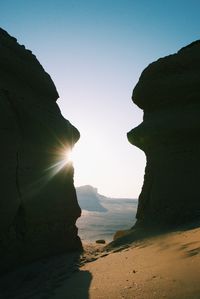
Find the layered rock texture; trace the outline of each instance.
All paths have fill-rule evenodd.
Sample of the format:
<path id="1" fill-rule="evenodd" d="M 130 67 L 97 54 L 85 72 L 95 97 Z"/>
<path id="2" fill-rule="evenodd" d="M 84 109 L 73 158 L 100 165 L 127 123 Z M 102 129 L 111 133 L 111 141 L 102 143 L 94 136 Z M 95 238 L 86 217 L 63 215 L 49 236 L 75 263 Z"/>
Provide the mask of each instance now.
<path id="1" fill-rule="evenodd" d="M 169 228 L 195 221 L 200 219 L 200 192 L 199 188 L 200 174 L 200 41 L 197 41 L 183 48 L 175 54 L 162 58 L 148 66 L 143 72 L 133 92 L 133 102 L 144 110 L 144 118 L 141 124 L 128 133 L 128 138 L 130 142 L 144 151 L 146 155 L 147 161 L 142 191 L 139 197 L 139 204 L 137 214 L 137 222 L 135 227 L 162 228 Z"/>
<path id="2" fill-rule="evenodd" d="M 79 132 L 62 115 L 56 102 L 58 94 L 53 82 L 32 53 L 18 44 L 16 39 L 0 28 L 0 136 L 1 140 L 0 153 L 0 184 L 1 188 L 0 203 L 0 266 L 1 270 L 25 261 L 29 261 L 68 250 L 80 248 L 81 244 L 75 223 L 81 212 L 77 201 L 75 189 L 73 183 L 73 166 L 67 159 L 67 155 L 79 137 Z"/>

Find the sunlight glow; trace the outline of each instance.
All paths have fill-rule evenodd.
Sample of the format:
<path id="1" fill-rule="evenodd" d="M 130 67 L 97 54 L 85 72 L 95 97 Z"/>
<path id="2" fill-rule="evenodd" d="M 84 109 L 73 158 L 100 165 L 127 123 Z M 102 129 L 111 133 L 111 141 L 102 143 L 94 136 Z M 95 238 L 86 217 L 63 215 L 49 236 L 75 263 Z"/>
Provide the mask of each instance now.
<path id="1" fill-rule="evenodd" d="M 66 149 L 62 151 L 58 151 L 58 153 L 59 161 L 57 157 L 56 162 L 46 169 L 49 173 L 50 178 L 54 177 L 57 173 L 61 171 L 64 167 L 68 166 L 72 166 L 72 150 L 70 149 Z"/>
<path id="2" fill-rule="evenodd" d="M 64 159 L 66 162 L 67 163 L 73 162 L 73 154 L 72 150 L 66 150 L 64 154 L 65 159 L 64 157 Z"/>
<path id="3" fill-rule="evenodd" d="M 64 170 L 65 173 L 73 173 L 72 152 L 72 151 L 71 147 L 67 146 L 67 149 L 61 150 L 57 150 L 51 151 L 51 161 L 50 166 L 44 169 L 43 172 L 40 177 L 39 176 L 37 180 L 35 180 L 27 187 L 26 192 L 27 196 L 32 196 L 37 193 L 42 189 L 60 172 Z"/>

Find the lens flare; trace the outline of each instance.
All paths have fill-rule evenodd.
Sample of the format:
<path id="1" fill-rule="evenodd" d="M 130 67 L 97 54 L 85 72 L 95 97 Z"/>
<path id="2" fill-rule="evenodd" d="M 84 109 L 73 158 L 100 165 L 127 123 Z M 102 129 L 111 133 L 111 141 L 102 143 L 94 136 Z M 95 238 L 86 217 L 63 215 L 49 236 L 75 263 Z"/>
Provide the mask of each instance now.
<path id="1" fill-rule="evenodd" d="M 72 150 L 66 150 L 64 154 L 64 158 L 66 162 L 66 164 L 72 162 L 73 162 L 73 154 Z"/>
<path id="2" fill-rule="evenodd" d="M 50 177 L 53 177 L 58 173 L 65 168 L 67 169 L 67 166 L 72 166 L 73 157 L 72 156 L 72 150 L 70 149 L 65 149 L 56 152 L 56 158 L 54 163 L 48 168 L 46 170 L 49 174 Z"/>

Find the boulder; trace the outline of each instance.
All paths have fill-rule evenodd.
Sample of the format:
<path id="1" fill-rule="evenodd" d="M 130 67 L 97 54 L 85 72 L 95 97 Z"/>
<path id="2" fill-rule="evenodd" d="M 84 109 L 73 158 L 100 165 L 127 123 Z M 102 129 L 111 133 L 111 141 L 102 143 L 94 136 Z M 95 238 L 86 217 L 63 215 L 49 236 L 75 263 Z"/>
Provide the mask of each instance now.
<path id="1" fill-rule="evenodd" d="M 195 222 L 200 219 L 200 192 L 198 186 L 200 179 L 200 81 L 200 41 L 196 41 L 191 44 L 183 48 L 176 53 L 160 59 L 150 64 L 143 72 L 136 86 L 133 91 L 133 102 L 139 106 L 144 112 L 143 122 L 137 127 L 128 133 L 128 140 L 134 145 L 138 147 L 145 152 L 147 161 L 144 178 L 144 182 L 141 193 L 139 197 L 139 204 L 137 212 L 137 221 L 135 227 L 143 227 L 149 229 L 172 228 L 188 223 Z"/>
<path id="2" fill-rule="evenodd" d="M 21 263 L 30 261 L 69 250 L 81 249 L 81 244 L 75 224 L 81 213 L 77 200 L 76 193 L 73 182 L 73 165 L 68 159 L 68 155 L 74 144 L 80 137 L 78 130 L 67 120 L 63 117 L 56 102 L 59 96 L 53 82 L 33 54 L 23 46 L 19 45 L 16 39 L 12 37 L 4 30 L 0 28 L 0 135 L 1 141 L 0 152 L 1 156 L 0 163 L 0 184 L 1 188 L 0 205 L 0 269 L 5 269 Z"/>

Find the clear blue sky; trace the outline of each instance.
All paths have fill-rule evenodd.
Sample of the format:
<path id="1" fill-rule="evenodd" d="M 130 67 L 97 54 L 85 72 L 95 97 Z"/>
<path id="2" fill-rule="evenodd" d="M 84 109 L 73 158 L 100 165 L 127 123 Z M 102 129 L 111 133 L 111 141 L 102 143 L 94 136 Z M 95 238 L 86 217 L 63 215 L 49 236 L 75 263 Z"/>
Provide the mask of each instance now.
<path id="1" fill-rule="evenodd" d="M 143 152 L 128 143 L 126 133 L 142 121 L 142 113 L 131 101 L 132 89 L 137 82 L 142 71 L 149 63 L 161 57 L 175 52 L 183 46 L 199 38 L 200 30 L 200 0 L 181 1 L 113 0 L 47 0 L 1 0 L 0 5 L 0 26 L 17 38 L 19 42 L 32 50 L 56 84 L 60 97 L 58 103 L 64 116 L 72 122 L 79 130 L 81 134 L 81 138 L 74 150 L 75 182 L 77 186 L 90 184 L 98 188 L 101 194 L 117 197 L 138 197 L 143 181 L 145 158 Z"/>

